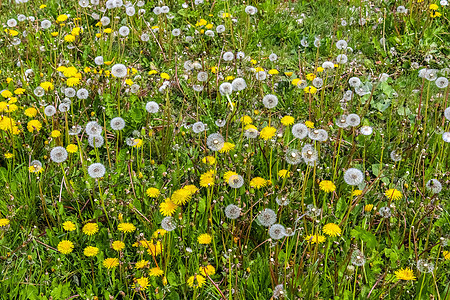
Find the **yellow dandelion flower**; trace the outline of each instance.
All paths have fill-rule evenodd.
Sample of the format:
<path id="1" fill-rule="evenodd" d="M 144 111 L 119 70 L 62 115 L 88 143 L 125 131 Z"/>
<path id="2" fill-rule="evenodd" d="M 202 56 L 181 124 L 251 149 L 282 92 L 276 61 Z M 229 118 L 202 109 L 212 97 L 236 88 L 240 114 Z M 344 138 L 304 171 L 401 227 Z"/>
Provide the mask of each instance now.
<path id="1" fill-rule="evenodd" d="M 188 278 L 187 282 L 189 286 L 189 287 L 196 288 L 201 288 L 206 281 L 205 277 L 204 277 L 201 275 L 195 275 Z"/>
<path id="2" fill-rule="evenodd" d="M 245 115 L 241 117 L 240 120 L 243 124 L 243 125 L 247 125 L 252 123 L 252 118 L 250 116 L 246 115 Z"/>
<path id="3" fill-rule="evenodd" d="M 72 153 L 76 153 L 78 149 L 78 146 L 74 144 L 69 144 L 66 148 L 67 152 Z"/>
<path id="4" fill-rule="evenodd" d="M 183 189 L 188 191 L 192 194 L 191 195 L 196 193 L 200 190 L 194 185 L 187 185 L 183 187 Z"/>
<path id="5" fill-rule="evenodd" d="M 92 235 L 96 234 L 99 230 L 99 227 L 97 223 L 88 223 L 84 225 L 82 229 L 83 233 L 87 235 Z"/>
<path id="6" fill-rule="evenodd" d="M 415 280 L 416 278 L 413 271 L 409 268 L 403 268 L 394 272 L 397 279 L 400 280 Z"/>
<path id="7" fill-rule="evenodd" d="M 389 189 L 385 191 L 385 195 L 388 199 L 393 200 L 398 200 L 402 198 L 402 193 L 396 189 Z"/>
<path id="8" fill-rule="evenodd" d="M 4 155 L 4 156 L 6 159 L 10 159 L 14 157 L 14 154 L 10 153 L 11 152 L 6 152 Z"/>
<path id="9" fill-rule="evenodd" d="M 336 190 L 336 188 L 335 184 L 331 181 L 327 180 L 324 180 L 319 183 L 319 188 L 323 191 L 327 193 L 328 193 L 332 192 Z"/>
<path id="10" fill-rule="evenodd" d="M 135 283 L 132 286 L 133 289 L 138 289 L 136 290 L 144 291 L 148 288 L 150 284 L 148 278 L 149 277 L 142 277 L 135 279 Z"/>
<path id="11" fill-rule="evenodd" d="M 214 174 L 215 176 L 214 170 L 211 170 L 204 173 L 200 176 L 200 186 L 205 187 L 209 187 L 214 185 Z"/>
<path id="12" fill-rule="evenodd" d="M 308 235 L 305 239 L 305 241 L 307 241 L 312 244 L 318 244 L 322 243 L 326 240 L 325 236 L 316 234 L 312 235 Z"/>
<path id="13" fill-rule="evenodd" d="M 279 74 L 279 71 L 275 69 L 272 69 L 268 71 L 268 74 L 272 75 L 276 75 Z"/>
<path id="14" fill-rule="evenodd" d="M 162 79 L 169 80 L 170 78 L 170 76 L 166 73 L 161 73 L 160 76 Z"/>
<path id="15" fill-rule="evenodd" d="M 66 82 L 67 86 L 71 87 L 74 86 L 78 85 L 80 82 L 80 78 L 75 77 L 72 77 L 68 78 Z"/>
<path id="16" fill-rule="evenodd" d="M 317 70 L 318 73 L 322 73 L 324 70 L 324 68 L 322 67 L 318 67 Z"/>
<path id="17" fill-rule="evenodd" d="M 75 40 L 75 36 L 71 34 L 67 34 L 64 38 L 65 41 L 71 43 L 69 42 L 74 42 Z"/>
<path id="18" fill-rule="evenodd" d="M 202 161 L 203 163 L 211 165 L 214 165 L 216 161 L 215 157 L 211 156 L 207 156 L 203 158 Z"/>
<path id="19" fill-rule="evenodd" d="M 42 125 L 40 121 L 36 120 L 32 120 L 27 123 L 27 128 L 29 132 L 34 132 L 36 130 L 38 133 L 42 127 Z"/>
<path id="20" fill-rule="evenodd" d="M 149 275 L 152 277 L 159 277 L 163 275 L 164 273 L 165 272 L 158 267 L 154 267 L 149 270 Z"/>
<path id="21" fill-rule="evenodd" d="M 160 241 L 157 241 L 155 244 L 152 239 L 151 241 L 147 243 L 147 252 L 151 255 L 156 257 L 157 256 L 161 253 L 163 249 L 162 245 Z"/>
<path id="22" fill-rule="evenodd" d="M 183 205 L 188 202 L 191 198 L 192 194 L 191 195 L 190 191 L 183 189 L 179 189 L 175 191 L 174 191 L 171 197 L 172 202 L 176 204 L 177 205 Z"/>
<path id="23" fill-rule="evenodd" d="M 103 260 L 103 266 L 108 269 L 111 269 L 117 267 L 119 264 L 119 259 L 117 258 L 107 258 Z"/>
<path id="24" fill-rule="evenodd" d="M 46 91 L 50 91 L 54 89 L 54 85 L 50 82 L 47 81 L 43 82 L 40 84 L 40 88 L 41 87 Z"/>
<path id="25" fill-rule="evenodd" d="M 37 114 L 37 109 L 33 107 L 28 107 L 30 108 L 25 109 L 24 114 L 29 117 L 35 117 Z"/>
<path id="26" fill-rule="evenodd" d="M 364 206 L 364 211 L 367 212 L 371 212 L 374 206 L 373 204 L 368 204 Z"/>
<path id="27" fill-rule="evenodd" d="M 58 130 L 54 130 L 51 132 L 51 136 L 52 138 L 56 138 L 60 136 L 61 136 L 61 132 Z"/>
<path id="28" fill-rule="evenodd" d="M 63 229 L 66 231 L 70 231 L 68 232 L 76 230 L 76 225 L 71 221 L 67 221 L 63 223 Z"/>
<path id="29" fill-rule="evenodd" d="M 339 236 L 340 236 L 342 232 L 341 228 L 337 225 L 333 223 L 329 223 L 323 226 L 323 232 L 329 236 L 334 236 L 332 237 Z"/>
<path id="30" fill-rule="evenodd" d="M 10 220 L 5 218 L 0 218 L 0 227 L 5 227 L 9 225 L 10 224 Z"/>
<path id="31" fill-rule="evenodd" d="M 229 142 L 225 142 L 223 146 L 219 151 L 221 153 L 227 153 L 235 148 L 235 144 Z"/>
<path id="32" fill-rule="evenodd" d="M 288 170 L 284 169 L 278 171 L 278 176 L 282 178 L 286 178 L 290 177 L 290 174 Z"/>
<path id="33" fill-rule="evenodd" d="M 200 234 L 202 235 L 198 236 L 198 243 L 200 244 L 204 244 L 206 245 L 211 243 L 212 239 L 211 235 L 204 233 L 206 234 Z"/>
<path id="34" fill-rule="evenodd" d="M 434 4 L 430 4 L 429 9 L 432 10 L 436 10 L 440 7 L 438 5 L 433 3 Z"/>
<path id="35" fill-rule="evenodd" d="M 119 241 L 114 241 L 111 246 L 112 249 L 118 251 L 122 251 L 125 247 L 125 243 L 121 241 L 117 240 Z"/>
<path id="36" fill-rule="evenodd" d="M 165 201 L 160 204 L 160 211 L 163 216 L 172 216 L 175 212 L 178 207 L 174 202 L 172 202 L 170 198 L 166 198 Z"/>
<path id="37" fill-rule="evenodd" d="M 67 240 L 62 240 L 64 241 L 59 242 L 57 247 L 59 252 L 61 252 L 63 254 L 68 254 L 72 252 L 74 247 L 74 245 L 71 241 Z"/>
<path id="38" fill-rule="evenodd" d="M 293 118 L 295 117 L 289 116 L 285 116 L 281 119 L 281 123 L 285 126 L 288 126 L 294 124 L 295 119 Z"/>
<path id="39" fill-rule="evenodd" d="M 443 256 L 445 260 L 450 260 L 450 251 L 443 251 Z"/>
<path id="40" fill-rule="evenodd" d="M 56 20 L 58 22 L 63 22 L 67 20 L 68 18 L 68 16 L 64 14 L 62 14 L 58 16 Z"/>
<path id="41" fill-rule="evenodd" d="M 306 79 L 310 81 L 314 80 L 316 77 L 313 73 L 310 73 L 306 75 Z"/>
<path id="42" fill-rule="evenodd" d="M 146 191 L 147 196 L 148 196 L 152 198 L 157 198 L 160 194 L 160 193 L 159 189 L 152 187 L 150 189 L 149 187 Z"/>
<path id="43" fill-rule="evenodd" d="M 260 133 L 260 137 L 265 140 L 269 140 L 270 139 L 276 134 L 276 128 L 269 126 L 267 126 L 263 128 Z"/>
<path id="44" fill-rule="evenodd" d="M 136 261 L 135 268 L 136 269 L 141 269 L 145 267 L 149 264 L 149 261 L 147 260 L 141 260 L 137 262 Z"/>
<path id="45" fill-rule="evenodd" d="M 199 268 L 199 272 L 204 276 L 209 275 L 214 275 L 216 272 L 216 268 L 215 270 L 214 266 L 210 265 L 205 265 L 207 266 L 202 266 Z"/>
<path id="46" fill-rule="evenodd" d="M 355 190 L 352 192 L 352 196 L 360 196 L 362 194 L 362 190 Z"/>
<path id="47" fill-rule="evenodd" d="M 135 231 L 136 229 L 135 225 L 131 223 L 127 223 L 123 222 L 118 225 L 118 230 L 125 233 L 131 233 Z"/>
<path id="48" fill-rule="evenodd" d="M 223 176 L 225 183 L 228 183 L 231 176 L 235 175 L 239 175 L 235 172 L 231 171 L 227 171 Z"/>
<path id="49" fill-rule="evenodd" d="M 87 246 L 84 250 L 83 252 L 85 256 L 89 257 L 96 256 L 99 252 L 99 248 L 92 246 Z"/>
<path id="50" fill-rule="evenodd" d="M 250 182 L 250 186 L 258 189 L 264 187 L 268 184 L 268 181 L 261 177 L 254 177 Z"/>
<path id="51" fill-rule="evenodd" d="M 309 128 L 311 129 L 314 128 L 314 123 L 311 121 L 305 121 L 305 125 Z"/>
<path id="52" fill-rule="evenodd" d="M 24 93 L 26 90 L 22 88 L 18 88 L 14 90 L 14 94 L 19 95 L 25 94 Z"/>
<path id="53" fill-rule="evenodd" d="M 304 92 L 308 94 L 315 94 L 317 92 L 317 88 L 316 88 L 313 86 L 308 86 L 304 88 Z"/>
<path id="54" fill-rule="evenodd" d="M 55 32 L 57 31 L 53 32 L 50 33 L 52 37 L 54 37 L 58 36 L 59 32 Z"/>

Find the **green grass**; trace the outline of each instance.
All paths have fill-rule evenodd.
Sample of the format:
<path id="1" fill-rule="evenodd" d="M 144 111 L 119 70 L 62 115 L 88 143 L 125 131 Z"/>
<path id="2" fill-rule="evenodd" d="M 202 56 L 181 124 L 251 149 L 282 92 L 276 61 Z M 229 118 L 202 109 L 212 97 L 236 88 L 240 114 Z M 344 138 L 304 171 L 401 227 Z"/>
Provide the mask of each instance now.
<path id="1" fill-rule="evenodd" d="M 440 17 L 430 18 L 430 1 L 285 1 L 206 1 L 202 4 L 174 1 L 161 4 L 149 0 L 140 7 L 135 3 L 136 14 L 127 17 L 124 7 L 101 11 L 99 6 L 82 7 L 72 0 L 24 3 L 0 3 L 0 92 L 0 184 L 0 290 L 4 299 L 189 299 L 449 299 L 449 196 L 449 149 L 445 134 L 450 128 L 443 111 L 449 106 L 449 87 L 438 88 L 435 82 L 418 76 L 425 69 L 434 69 L 436 77 L 449 78 L 449 33 L 448 6 L 437 5 Z M 298 123 L 313 122 L 313 128 L 326 130 L 327 141 L 294 138 L 291 125 L 282 125 L 281 118 L 290 115 Z M 271 209 L 287 234 L 277 236 L 257 218 L 265 208 Z M 89 145 L 85 126 L 90 120 L 99 123 L 104 144 L 98 148 Z M 89 92 L 87 97 L 71 96 L 67 113 L 57 107 L 66 101 L 68 79 L 81 78 L 72 88 Z M 248 87 L 228 96 L 220 94 L 220 85 L 242 77 Z M 78 145 L 63 163 L 55 163 L 49 154 L 56 146 Z M 289 164 L 286 155 L 293 149 L 318 158 L 311 163 Z M 230 149 L 222 153 L 213 151 L 207 137 L 218 131 Z M 169 232 L 162 207 L 168 199 L 178 203 L 170 213 L 177 228 Z M 361 124 L 340 129 L 336 124 L 341 115 L 358 114 Z M 364 172 L 360 183 L 352 187 L 343 176 L 350 167 Z M 243 186 L 234 190 L 225 179 L 230 170 L 243 177 Z M 301 80 L 313 87 L 313 76 L 324 80 L 311 95 L 294 83 Z M 88 169 L 94 162 L 104 164 L 105 175 L 95 179 Z M 110 75 L 115 64 L 124 64 L 129 72 L 123 79 Z M 242 209 L 237 219 L 229 219 L 224 209 L 232 203 Z M 348 81 L 358 76 L 367 92 L 360 96 Z M 261 100 L 270 93 L 278 96 L 278 104 L 269 110 Z M 244 51 L 246 59 L 225 61 L 222 53 Z M 123 130 L 113 130 L 110 123 L 114 117 L 122 117 L 126 124 Z M 398 269 L 410 268 L 415 280 L 399 280 Z M 21 15 L 34 17 L 9 28 L 7 21 Z M 323 226 L 331 223 L 339 226 L 341 234 L 333 237 Z M 88 223 L 97 223 L 99 231 L 89 236 L 82 228 Z M 242 121 L 247 115 L 257 130 L 256 138 L 250 138 L 249 126 Z M 440 193 L 433 193 L 428 181 L 436 178 L 442 186 Z M 92 13 L 111 18 L 111 24 L 100 26 Z M 159 111 L 151 114 L 145 109 L 149 100 L 158 103 Z M 118 225 L 131 222 L 137 228 L 131 232 L 121 232 Z M 166 4 L 171 13 L 154 15 L 153 8 Z M 65 40 L 75 27 L 83 29 L 72 43 Z M 98 254 L 88 258 L 83 251 L 88 246 L 98 247 Z M 127 38 L 114 33 L 124 25 L 131 29 Z M 39 96 L 35 89 L 50 81 L 52 87 Z M 198 121 L 206 125 L 205 131 L 194 133 L 192 125 Z M 118 258 L 118 265 L 109 269 L 104 265 L 107 258 Z M 35 159 L 43 163 L 40 173 L 29 168 Z M 253 5 L 259 10 L 254 16 L 245 13 L 246 5 Z M 75 245 L 65 253 L 60 243 L 66 239 Z M 277 130 L 269 139 L 262 138 L 269 125 Z M 43 110 L 54 104 L 57 114 L 48 117 Z M 211 275 L 201 275 L 201 266 L 215 267 Z M 113 241 L 124 241 L 125 249 L 113 250 Z M 346 54 L 349 62 L 337 65 L 337 55 Z M 202 245 L 198 237 L 206 232 L 212 240 Z M 349 49 L 336 49 L 338 40 L 346 40 Z M 76 230 L 64 230 L 63 222 L 74 222 Z M 323 181 L 330 181 L 336 186 L 326 193 Z M 256 80 L 258 69 L 266 72 L 266 80 Z M 336 63 L 334 69 L 321 69 L 323 62 Z M 200 71 L 208 73 L 205 83 L 196 78 Z M 43 19 L 51 21 L 50 29 L 41 29 Z M 373 133 L 365 137 L 363 125 L 372 127 Z M 342 101 L 347 90 L 354 91 L 350 100 Z M 396 11 L 401 4 L 409 10 L 405 15 Z M 148 188 L 159 189 L 159 195 L 149 196 Z M 36 130 L 29 121 L 37 120 L 43 127 Z M 67 21 L 55 21 L 61 14 L 69 14 Z M 78 134 L 71 134 L 75 125 L 84 127 Z M 106 64 L 97 65 L 94 58 L 101 56 Z M 393 150 L 402 157 L 397 162 L 392 159 Z M 172 29 L 181 29 L 181 36 L 172 36 Z M 197 189 L 182 195 L 184 186 Z M 226 26 L 223 34 L 216 31 L 218 25 Z M 285 170 L 289 176 L 282 179 L 278 171 Z M 279 57 L 274 62 L 268 58 L 273 52 Z M 28 116 L 31 107 L 36 109 L 36 116 Z M 72 74 L 60 66 L 74 67 Z M 314 47 L 315 38 L 320 38 L 320 47 Z M 286 206 L 279 199 L 283 197 L 290 201 Z M 387 194 L 394 189 L 397 200 Z M 222 128 L 215 121 L 225 120 Z M 212 29 L 214 37 L 204 34 Z M 363 15 L 366 24 L 358 23 Z"/>

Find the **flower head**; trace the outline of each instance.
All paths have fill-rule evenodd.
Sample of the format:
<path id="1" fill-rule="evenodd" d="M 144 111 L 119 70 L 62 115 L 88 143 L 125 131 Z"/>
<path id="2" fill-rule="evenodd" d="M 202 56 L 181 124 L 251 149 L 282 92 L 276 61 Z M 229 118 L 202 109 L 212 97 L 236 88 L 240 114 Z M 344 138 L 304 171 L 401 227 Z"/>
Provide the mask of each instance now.
<path id="1" fill-rule="evenodd" d="M 117 258 L 105 258 L 107 259 L 103 260 L 103 266 L 108 269 L 114 268 L 118 266 L 119 264 L 119 259 Z"/>
<path id="2" fill-rule="evenodd" d="M 305 241 L 307 241 L 312 244 L 319 244 L 324 242 L 325 240 L 325 236 L 316 234 L 312 235 L 308 235 L 305 239 Z"/>
<path id="3" fill-rule="evenodd" d="M 83 233 L 87 235 L 93 235 L 98 232 L 99 228 L 97 223 L 88 223 L 84 225 L 82 229 Z"/>
<path id="4" fill-rule="evenodd" d="M 324 180 L 319 183 L 319 188 L 325 192 L 328 193 L 332 192 L 336 190 L 336 188 L 335 184 L 331 181 L 327 180 Z"/>
<path id="5" fill-rule="evenodd" d="M 264 187 L 268 184 L 268 180 L 263 179 L 265 178 L 258 177 L 254 177 L 250 182 L 250 186 L 258 189 Z"/>
<path id="6" fill-rule="evenodd" d="M 141 260 L 137 262 L 136 261 L 135 268 L 137 269 L 141 269 L 147 266 L 149 262 L 148 260 Z"/>
<path id="7" fill-rule="evenodd" d="M 206 234 L 200 234 L 202 235 L 198 236 L 198 243 L 201 244 L 210 244 L 212 240 L 212 239 L 211 235 L 204 233 Z"/>
<path id="8" fill-rule="evenodd" d="M 201 288 L 201 287 L 206 281 L 205 277 L 204 277 L 201 275 L 195 275 L 188 278 L 187 282 L 190 287 L 197 288 Z"/>
<path id="9" fill-rule="evenodd" d="M 214 266 L 210 265 L 205 265 L 207 266 L 200 266 L 199 271 L 203 276 L 210 275 L 214 275 L 216 272 L 216 268 L 215 270 Z"/>
<path id="10" fill-rule="evenodd" d="M 99 252 L 99 248 L 92 246 L 87 246 L 84 250 L 83 252 L 85 256 L 89 257 L 96 256 Z"/>
<path id="11" fill-rule="evenodd" d="M 342 231 L 339 226 L 333 223 L 327 223 L 323 228 L 323 232 L 329 236 L 333 236 L 333 237 L 341 235 Z"/>
<path id="12" fill-rule="evenodd" d="M 163 275 L 164 273 L 165 272 L 158 267 L 154 267 L 149 270 L 149 275 L 152 277 L 158 277 Z"/>
<path id="13" fill-rule="evenodd" d="M 267 126 L 263 128 L 260 133 L 260 137 L 265 140 L 268 140 L 272 138 L 275 134 L 277 130 L 276 129 L 276 128 L 269 126 Z"/>
<path id="14" fill-rule="evenodd" d="M 390 200 L 398 200 L 402 198 L 402 193 L 396 189 L 389 189 L 385 191 L 385 196 Z"/>
<path id="15" fill-rule="evenodd" d="M 3 218 L 1 218 L 0 221 L 0 227 L 5 227 L 9 225 L 10 223 L 9 219 Z"/>
<path id="16" fill-rule="evenodd" d="M 146 193 L 149 197 L 153 198 L 157 198 L 160 194 L 160 193 L 159 189 L 153 187 L 146 189 Z"/>
<path id="17" fill-rule="evenodd" d="M 285 126 L 288 126 L 294 124 L 295 119 L 291 116 L 285 116 L 281 119 L 281 123 Z"/>
<path id="18" fill-rule="evenodd" d="M 396 271 L 395 270 L 395 275 L 398 280 L 415 280 L 416 278 L 413 271 L 410 268 L 406 267 L 408 268 L 403 268 Z"/>
<path id="19" fill-rule="evenodd" d="M 117 251 L 122 251 L 125 247 L 125 243 L 121 241 L 114 241 L 111 246 L 111 248 Z"/>
<path id="20" fill-rule="evenodd" d="M 67 231 L 72 231 L 76 230 L 76 225 L 71 221 L 67 221 L 63 223 L 63 229 Z"/>
<path id="21" fill-rule="evenodd" d="M 282 178 L 288 178 L 290 176 L 290 172 L 289 174 L 288 170 L 284 169 L 278 171 L 278 176 Z"/>
<path id="22" fill-rule="evenodd" d="M 63 254 L 68 254 L 72 252 L 74 247 L 74 245 L 71 241 L 67 240 L 62 240 L 64 241 L 59 242 L 57 247 L 59 252 L 61 252 Z"/>
<path id="23" fill-rule="evenodd" d="M 125 233 L 130 233 L 135 231 L 136 229 L 135 225 L 131 223 L 120 223 L 118 226 L 118 230 Z"/>

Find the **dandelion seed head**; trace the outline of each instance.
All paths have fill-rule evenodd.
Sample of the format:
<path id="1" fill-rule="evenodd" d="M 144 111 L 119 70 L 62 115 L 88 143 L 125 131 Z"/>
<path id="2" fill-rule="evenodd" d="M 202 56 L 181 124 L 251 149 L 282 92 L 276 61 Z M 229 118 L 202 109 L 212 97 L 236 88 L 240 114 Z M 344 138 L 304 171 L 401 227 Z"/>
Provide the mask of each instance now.
<path id="1" fill-rule="evenodd" d="M 229 186 L 235 189 L 237 189 L 243 186 L 244 182 L 244 180 L 242 176 L 238 175 L 233 175 L 229 178 L 228 182 Z"/>
<path id="2" fill-rule="evenodd" d="M 433 272 L 434 268 L 434 263 L 431 262 L 425 259 L 420 259 L 417 263 L 417 267 L 420 272 L 425 273 L 429 273 Z"/>
<path id="3" fill-rule="evenodd" d="M 228 82 L 223 82 L 219 87 L 219 92 L 223 95 L 231 95 L 233 90 L 232 84 Z"/>
<path id="4" fill-rule="evenodd" d="M 438 181 L 440 180 L 434 179 L 430 179 L 426 184 L 426 189 L 435 194 L 440 193 L 442 189 L 442 184 Z"/>
<path id="5" fill-rule="evenodd" d="M 363 172 L 358 169 L 354 168 L 350 168 L 346 170 L 344 174 L 344 181 L 348 184 L 354 186 L 358 185 L 362 183 L 364 179 L 364 177 Z"/>
<path id="6" fill-rule="evenodd" d="M 49 105 L 45 107 L 44 112 L 45 115 L 50 117 L 56 114 L 57 110 L 56 109 L 53 105 Z"/>
<path id="7" fill-rule="evenodd" d="M 115 64 L 111 69 L 111 73 L 114 77 L 123 78 L 127 76 L 127 67 L 123 64 Z"/>
<path id="8" fill-rule="evenodd" d="M 95 121 L 91 121 L 86 124 L 86 129 L 85 129 L 87 134 L 90 135 L 99 135 L 101 134 L 103 129 L 101 125 L 100 125 Z"/>
<path id="9" fill-rule="evenodd" d="M 386 218 L 386 219 L 391 217 L 392 216 L 391 209 L 388 207 L 381 207 L 379 210 L 379 215 L 380 213 L 381 217 Z"/>
<path id="10" fill-rule="evenodd" d="M 288 149 L 285 156 L 285 159 L 287 163 L 292 165 L 296 165 L 300 163 L 302 159 L 302 156 L 300 152 L 296 149 Z"/>
<path id="11" fill-rule="evenodd" d="M 262 226 L 267 227 L 271 226 L 272 225 L 276 222 L 277 216 L 276 218 L 276 214 L 272 209 L 266 208 L 260 212 L 257 217 L 257 219 Z"/>
<path id="12" fill-rule="evenodd" d="M 309 130 L 307 126 L 305 124 L 301 123 L 297 123 L 292 126 L 292 133 L 294 137 L 300 139 L 304 139 L 308 134 Z"/>
<path id="13" fill-rule="evenodd" d="M 225 214 L 227 218 L 232 219 L 236 219 L 240 216 L 241 210 L 241 208 L 236 205 L 232 204 L 229 204 L 225 209 Z"/>
<path id="14" fill-rule="evenodd" d="M 95 178 L 100 178 L 104 176 L 106 171 L 105 167 L 103 164 L 99 163 L 92 163 L 88 168 L 88 173 L 90 177 Z"/>
<path id="15" fill-rule="evenodd" d="M 50 153 L 50 157 L 53 162 L 60 163 L 64 162 L 67 159 L 68 155 L 68 154 L 65 148 L 60 146 L 57 146 L 52 149 Z"/>
<path id="16" fill-rule="evenodd" d="M 278 97 L 272 94 L 268 94 L 263 97 L 263 103 L 266 108 L 270 109 L 276 107 L 278 103 Z"/>
<path id="17" fill-rule="evenodd" d="M 166 216 L 161 222 L 161 228 L 165 230 L 170 232 L 171 231 L 175 230 L 177 226 L 174 218 L 170 216 Z"/>
<path id="18" fill-rule="evenodd" d="M 102 147 L 104 143 L 104 138 L 100 135 L 89 135 L 88 140 L 88 142 L 91 147 L 98 148 Z"/>
<path id="19" fill-rule="evenodd" d="M 351 257 L 351 263 L 356 266 L 358 266 L 360 267 L 364 265 L 366 261 L 364 254 L 359 250 L 354 250 Z"/>
<path id="20" fill-rule="evenodd" d="M 285 237 L 285 233 L 286 231 L 284 226 L 280 224 L 274 224 L 270 226 L 269 231 L 269 235 L 272 239 L 277 240 L 282 238 Z"/>

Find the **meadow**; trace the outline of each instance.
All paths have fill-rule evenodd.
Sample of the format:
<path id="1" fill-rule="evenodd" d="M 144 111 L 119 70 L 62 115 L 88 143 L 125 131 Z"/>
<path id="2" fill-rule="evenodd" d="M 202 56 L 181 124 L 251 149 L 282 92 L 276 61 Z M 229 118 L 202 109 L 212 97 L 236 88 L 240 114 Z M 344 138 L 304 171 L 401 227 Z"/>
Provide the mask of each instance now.
<path id="1" fill-rule="evenodd" d="M 253 299 L 450 299 L 450 108 L 448 80 L 450 76 L 450 10 L 447 0 L 348 0 L 286 1 L 264 0 L 164 0 L 157 1 L 89 0 L 0 0 L 0 299 L 205 299 L 230 300 Z"/>

